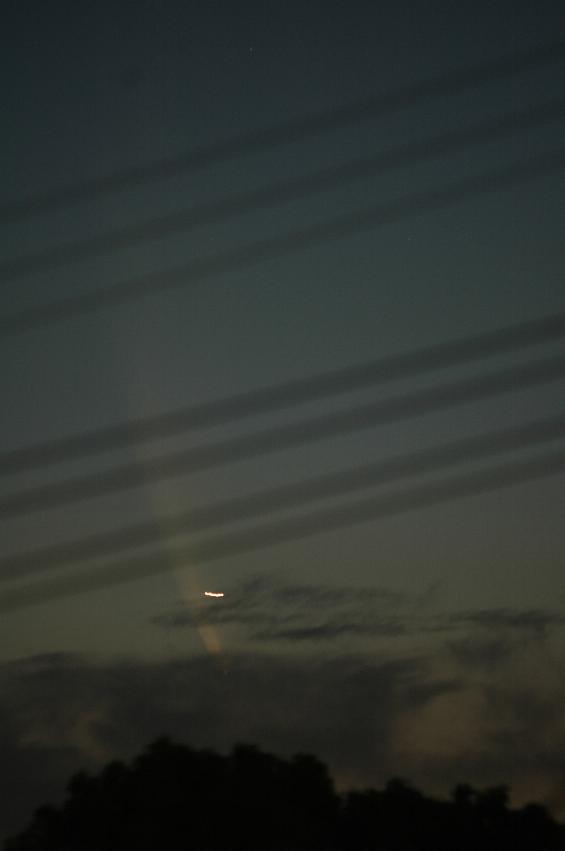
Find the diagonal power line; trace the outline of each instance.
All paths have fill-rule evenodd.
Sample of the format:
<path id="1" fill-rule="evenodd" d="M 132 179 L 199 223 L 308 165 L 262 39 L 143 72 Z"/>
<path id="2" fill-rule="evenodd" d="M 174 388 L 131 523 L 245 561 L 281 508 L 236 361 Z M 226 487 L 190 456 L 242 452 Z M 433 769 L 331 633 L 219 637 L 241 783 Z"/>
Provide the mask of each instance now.
<path id="1" fill-rule="evenodd" d="M 0 206 L 0 224 L 11 224 L 37 214 L 53 211 L 71 204 L 97 199 L 112 194 L 129 190 L 143 183 L 148 184 L 164 179 L 187 174 L 243 156 L 248 156 L 285 144 L 307 140 L 328 132 L 370 120 L 375 120 L 429 100 L 463 93 L 486 83 L 513 77 L 526 72 L 558 64 L 565 59 L 565 42 L 561 40 L 554 43 L 540 45 L 468 68 L 456 69 L 413 84 L 409 84 L 392 91 L 372 95 L 340 107 L 320 110 L 299 118 L 255 131 L 249 131 L 219 142 L 141 165 L 128 167 L 114 173 L 77 182 L 45 192 L 15 199 Z"/>
<path id="2" fill-rule="evenodd" d="M 215 534 L 195 544 L 172 548 L 166 555 L 153 553 L 119 560 L 88 570 L 23 585 L 0 593 L 0 613 L 4 614 L 82 593 L 87 593 L 154 576 L 167 571 L 172 560 L 176 564 L 205 563 L 231 558 L 279 545 L 389 517 L 446 503 L 461 498 L 486 494 L 496 490 L 563 474 L 565 470 L 565 449 L 524 461 L 494 466 L 486 470 L 448 478 L 441 481 L 415 486 L 400 492 L 379 495 L 328 509 L 318 510 L 287 519 L 266 523 L 253 528 L 234 531 L 220 535 Z"/>
<path id="3" fill-rule="evenodd" d="M 419 391 L 390 397 L 335 413 L 325 414 L 287 425 L 271 427 L 249 434 L 186 449 L 143 462 L 132 462 L 114 466 L 108 470 L 9 493 L 0 498 L 0 516 L 9 519 L 143 486 L 156 481 L 160 481 L 279 451 L 426 414 L 556 381 L 565 379 L 565 355 L 543 359 L 533 363 L 481 375 Z"/>
<path id="4" fill-rule="evenodd" d="M 524 426 L 497 430 L 479 436 L 451 441 L 430 449 L 397 455 L 384 460 L 274 488 L 263 489 L 242 497 L 227 499 L 186 511 L 161 517 L 154 521 L 132 524 L 116 529 L 79 537 L 59 544 L 38 548 L 0 559 L 0 582 L 19 580 L 33 574 L 43 573 L 71 565 L 75 568 L 90 560 L 110 556 L 115 557 L 126 550 L 160 543 L 165 533 L 169 542 L 174 537 L 203 532 L 236 522 L 254 520 L 277 511 L 300 508 L 312 502 L 339 497 L 423 474 L 436 473 L 457 465 L 485 460 L 496 454 L 534 448 L 565 437 L 565 411 L 558 416 L 537 420 Z"/>
<path id="5" fill-rule="evenodd" d="M 362 232 L 394 224 L 414 215 L 445 209 L 463 201 L 491 194 L 551 175 L 565 168 L 565 149 L 561 148 L 513 164 L 507 167 L 472 176 L 439 188 L 408 194 L 389 202 L 380 202 L 341 216 L 221 252 L 215 255 L 195 259 L 168 269 L 144 274 L 76 295 L 68 296 L 0 316 L 0 337 L 11 337 L 107 308 L 127 304 L 157 293 L 168 292 L 205 282 L 224 274 L 237 272 L 268 260 L 280 259 L 329 242 L 347 238 Z"/>
<path id="6" fill-rule="evenodd" d="M 486 120 L 464 129 L 445 132 L 424 140 L 391 147 L 369 156 L 364 156 L 305 175 L 279 181 L 262 188 L 244 191 L 222 199 L 122 227 L 82 240 L 73 240 L 0 262 L 0 279 L 5 285 L 28 275 L 54 270 L 71 262 L 82 261 L 135 245 L 218 223 L 253 211 L 278 206 L 336 188 L 347 183 L 376 176 L 397 168 L 458 152 L 471 146 L 495 141 L 526 130 L 540 127 L 565 118 L 565 98 L 559 98 L 545 103 Z"/>
<path id="7" fill-rule="evenodd" d="M 240 393 L 196 405 L 185 406 L 165 413 L 89 430 L 78 434 L 0 452 L 0 474 L 12 474 L 108 451 L 115 450 L 214 426 L 222 425 L 254 416 L 267 414 L 378 385 L 382 385 L 401 378 L 420 376 L 435 370 L 448 368 L 499 355 L 561 340 L 565 337 L 565 313 L 555 313 L 532 320 L 513 324 L 491 331 L 371 360 L 349 366 Z"/>

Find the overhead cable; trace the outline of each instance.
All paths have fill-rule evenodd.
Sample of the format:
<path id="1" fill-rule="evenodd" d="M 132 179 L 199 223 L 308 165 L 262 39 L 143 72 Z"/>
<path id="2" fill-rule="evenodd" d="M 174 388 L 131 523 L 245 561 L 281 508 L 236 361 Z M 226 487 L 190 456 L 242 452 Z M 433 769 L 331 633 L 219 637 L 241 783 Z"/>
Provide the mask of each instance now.
<path id="1" fill-rule="evenodd" d="M 471 146 L 496 141 L 525 130 L 538 128 L 565 117 L 565 98 L 559 98 L 542 104 L 485 120 L 468 128 L 447 131 L 424 140 L 389 147 L 375 154 L 364 156 L 324 168 L 313 173 L 277 181 L 267 186 L 234 194 L 220 199 L 152 218 L 144 222 L 131 224 L 83 239 L 56 244 L 22 256 L 8 259 L 0 263 L 0 279 L 5 285 L 32 274 L 50 272 L 69 263 L 91 259 L 118 250 L 218 223 L 257 210 L 274 207 L 334 189 L 347 183 L 377 176 L 395 169 L 465 150 Z"/>
<path id="2" fill-rule="evenodd" d="M 233 531 L 221 535 L 215 534 L 192 545 L 169 546 L 166 553 L 142 555 L 124 558 L 89 569 L 18 585 L 0 593 L 0 613 L 5 614 L 33 606 L 49 603 L 81 593 L 92 593 L 107 588 L 152 577 L 167 572 L 171 566 L 202 564 L 236 557 L 280 545 L 399 515 L 410 511 L 426 509 L 462 498 L 488 494 L 494 491 L 563 474 L 565 470 L 565 450 L 559 450 L 519 462 L 509 463 L 470 473 L 412 487 L 400 492 L 380 494 L 340 506 L 313 511 L 285 519 L 262 524 L 253 528 Z"/>
<path id="3" fill-rule="evenodd" d="M 165 179 L 193 173 L 201 169 L 229 161 L 237 157 L 253 155 L 281 145 L 307 140 L 328 132 L 370 120 L 374 120 L 437 98 L 461 94 L 487 83 L 514 77 L 527 72 L 557 64 L 565 60 L 565 42 L 561 41 L 539 45 L 466 68 L 454 69 L 422 81 L 407 84 L 392 91 L 372 95 L 336 108 L 327 108 L 262 129 L 243 132 L 231 138 L 147 163 L 128 167 L 107 175 L 97 176 L 45 191 L 14 199 L 0 206 L 0 224 L 12 224 L 38 214 L 55 211 L 71 204 L 93 200 Z"/>
<path id="4" fill-rule="evenodd" d="M 559 355 L 515 367 L 508 368 L 421 390 L 396 395 L 336 412 L 326 413 L 300 421 L 267 428 L 247 434 L 165 454 L 149 460 L 123 463 L 95 473 L 15 491 L 0 497 L 0 516 L 5 520 L 23 516 L 39 511 L 45 511 L 118 492 L 244 460 L 297 447 L 423 415 L 565 379 L 565 356 Z"/>
<path id="5" fill-rule="evenodd" d="M 264 262 L 284 258 L 321 245 L 394 224 L 412 216 L 448 208 L 459 203 L 519 186 L 527 182 L 552 175 L 565 167 L 565 149 L 561 148 L 498 169 L 471 176 L 438 188 L 411 193 L 391 201 L 379 202 L 329 220 L 318 222 L 207 256 L 195 258 L 170 268 L 146 273 L 84 292 L 31 306 L 0 316 L 0 337 L 11 337 L 43 328 L 100 310 L 131 303 L 147 297 L 200 284 L 228 273 L 236 273 Z"/>
<path id="6" fill-rule="evenodd" d="M 238 497 L 221 500 L 186 511 L 158 517 L 153 520 L 95 533 L 0 558 L 0 582 L 13 581 L 70 566 L 76 569 L 89 561 L 119 554 L 133 548 L 159 544 L 165 538 L 168 545 L 173 538 L 199 533 L 237 522 L 255 520 L 276 511 L 293 510 L 320 500 L 329 500 L 424 474 L 435 474 L 454 466 L 482 461 L 496 454 L 536 448 L 565 437 L 565 411 L 558 416 L 536 420 L 525 425 L 502 429 L 467 438 L 450 441 L 428 449 L 395 455 L 372 463 L 311 478 L 306 480 L 260 490 Z"/>
<path id="7" fill-rule="evenodd" d="M 553 313 L 533 319 L 515 323 L 489 331 L 390 355 L 383 356 L 352 365 L 270 385 L 192 405 L 186 405 L 164 413 L 138 418 L 0 452 L 0 474 L 7 475 L 36 469 L 61 462 L 76 460 L 107 451 L 117 450 L 216 426 L 224 425 L 255 416 L 264 415 L 375 386 L 380 386 L 402 378 L 417 377 L 436 370 L 446 369 L 507 353 L 523 351 L 535 346 L 553 343 L 565 338 L 565 313 Z"/>

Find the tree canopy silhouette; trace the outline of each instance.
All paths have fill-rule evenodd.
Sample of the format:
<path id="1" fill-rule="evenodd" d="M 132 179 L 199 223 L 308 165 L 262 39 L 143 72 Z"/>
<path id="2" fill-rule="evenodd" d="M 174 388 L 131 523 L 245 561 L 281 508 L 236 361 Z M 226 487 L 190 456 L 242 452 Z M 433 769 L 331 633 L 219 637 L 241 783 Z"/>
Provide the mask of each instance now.
<path id="1" fill-rule="evenodd" d="M 163 738 L 155 742 L 129 764 L 111 762 L 96 777 L 80 772 L 68 783 L 66 800 L 61 807 L 44 806 L 37 810 L 28 828 L 4 844 L 5 851 L 103 851 L 199 849 L 210 851 L 397 851 L 462 851 L 498 849 L 549 851 L 565 848 L 565 827 L 558 824 L 541 804 L 531 804 L 519 810 L 509 810 L 506 786 L 479 791 L 464 783 L 454 788 L 451 801 L 431 799 L 401 779 L 392 778 L 382 791 L 354 791 L 339 797 L 326 767 L 316 756 L 300 754 L 286 761 L 250 745 L 237 745 L 227 757 L 208 750 L 196 750 Z"/>

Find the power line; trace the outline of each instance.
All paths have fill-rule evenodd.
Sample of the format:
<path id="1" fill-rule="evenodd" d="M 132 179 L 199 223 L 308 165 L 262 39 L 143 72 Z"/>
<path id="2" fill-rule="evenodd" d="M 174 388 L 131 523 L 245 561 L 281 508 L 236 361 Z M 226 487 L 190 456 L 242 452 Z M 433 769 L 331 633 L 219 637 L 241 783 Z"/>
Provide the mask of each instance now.
<path id="1" fill-rule="evenodd" d="M 299 508 L 312 502 L 346 495 L 423 474 L 436 473 L 457 465 L 484 460 L 502 452 L 512 452 L 540 446 L 565 436 L 565 411 L 558 416 L 537 420 L 524 426 L 498 430 L 470 438 L 454 440 L 426 450 L 400 454 L 384 460 L 274 488 L 263 489 L 242 497 L 227 499 L 179 513 L 163 516 L 152 522 L 137 523 L 12 555 L 0 559 L 0 582 L 19 580 L 33 574 L 46 572 L 71 565 L 76 568 L 86 561 L 119 554 L 129 549 L 159 543 L 166 532 L 168 542 L 174 537 L 203 532 L 236 522 L 254 520 L 277 511 Z"/>
<path id="2" fill-rule="evenodd" d="M 380 202 L 339 217 L 224 251 L 215 255 L 195 259 L 168 269 L 144 274 L 77 295 L 73 295 L 0 316 L 0 336 L 7 337 L 14 336 L 105 308 L 127 304 L 157 293 L 171 291 L 204 282 L 223 274 L 237 272 L 268 260 L 279 259 L 336 240 L 344 239 L 362 232 L 393 224 L 413 215 L 447 208 L 462 201 L 518 186 L 526 182 L 551 175 L 565 166 L 565 150 L 561 148 L 511 165 L 505 168 L 466 178 L 443 187 L 410 194 L 388 202 Z"/>
<path id="3" fill-rule="evenodd" d="M 324 414 L 294 423 L 267 428 L 250 434 L 193 447 L 146 461 L 117 465 L 105 471 L 10 493 L 0 498 L 0 515 L 5 519 L 23 516 L 38 511 L 44 511 L 117 492 L 251 458 L 341 436 L 353 432 L 525 389 L 565 378 L 565 356 L 544 358 L 537 362 L 444 384 L 438 387 L 395 396 L 335 413 Z"/>
<path id="4" fill-rule="evenodd" d="M 6 284 L 28 275 L 54 270 L 71 262 L 86 260 L 150 240 L 161 239 L 168 236 L 217 223 L 255 210 L 273 207 L 333 189 L 346 183 L 376 176 L 386 171 L 457 152 L 470 146 L 502 139 L 510 135 L 550 123 L 565 117 L 565 98 L 559 98 L 546 103 L 483 121 L 463 130 L 448 131 L 421 141 L 390 147 L 373 155 L 361 157 L 305 175 L 279 181 L 262 188 L 244 192 L 138 223 L 121 227 L 83 240 L 76 240 L 56 245 L 0 263 L 0 278 Z"/>
<path id="5" fill-rule="evenodd" d="M 318 510 L 287 519 L 263 524 L 254 528 L 233 531 L 220 536 L 216 534 L 191 546 L 178 547 L 166 554 L 152 554 L 109 563 L 93 569 L 48 580 L 42 580 L 0 593 L 0 612 L 4 614 L 81 593 L 97 591 L 104 588 L 151 577 L 168 570 L 170 563 L 205 563 L 258 551 L 278 545 L 401 514 L 406 512 L 438 505 L 465 497 L 486 494 L 496 490 L 562 474 L 565 469 L 565 451 L 561 450 L 519 463 L 498 465 L 485 471 L 475 472 L 409 488 L 402 492 L 375 496 L 329 509 Z"/>
<path id="6" fill-rule="evenodd" d="M 74 435 L 0 452 L 0 473 L 6 475 L 161 439 L 192 431 L 225 424 L 253 416 L 262 415 L 409 377 L 416 377 L 435 370 L 449 368 L 478 360 L 557 341 L 565 337 L 565 313 L 558 313 L 510 325 L 487 332 L 379 358 L 302 378 L 287 381 L 195 405 L 181 407 L 169 412 L 93 429 Z"/>
<path id="7" fill-rule="evenodd" d="M 141 165 L 128 167 L 109 175 L 97 177 L 14 200 L 0 206 L 0 224 L 12 224 L 34 215 L 56 210 L 71 204 L 92 200 L 131 189 L 141 183 L 150 183 L 183 174 L 187 175 L 203 168 L 219 164 L 244 155 L 250 155 L 285 144 L 306 140 L 334 130 L 369 120 L 375 120 L 431 99 L 460 94 L 488 82 L 511 78 L 527 71 L 544 68 L 562 62 L 565 57 L 565 42 L 558 41 L 517 52 L 470 68 L 452 70 L 415 84 L 408 84 L 393 91 L 373 95 L 337 108 L 327 109 L 256 131 L 245 132 L 226 140 Z"/>

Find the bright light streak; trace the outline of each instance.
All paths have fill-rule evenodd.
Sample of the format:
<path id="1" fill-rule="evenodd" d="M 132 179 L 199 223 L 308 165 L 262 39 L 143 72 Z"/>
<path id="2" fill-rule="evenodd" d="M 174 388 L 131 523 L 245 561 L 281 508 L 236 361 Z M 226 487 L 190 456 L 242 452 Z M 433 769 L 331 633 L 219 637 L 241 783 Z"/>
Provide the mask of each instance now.
<path id="1" fill-rule="evenodd" d="M 216 598 L 220 598 L 225 596 L 223 592 L 216 592 L 204 591 L 204 596 Z"/>

